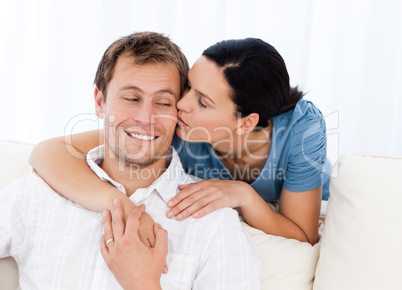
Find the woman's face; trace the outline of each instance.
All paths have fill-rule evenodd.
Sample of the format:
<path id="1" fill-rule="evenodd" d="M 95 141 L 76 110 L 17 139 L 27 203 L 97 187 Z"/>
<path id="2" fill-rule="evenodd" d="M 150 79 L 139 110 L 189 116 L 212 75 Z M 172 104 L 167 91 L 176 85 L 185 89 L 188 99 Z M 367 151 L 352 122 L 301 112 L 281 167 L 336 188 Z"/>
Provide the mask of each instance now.
<path id="1" fill-rule="evenodd" d="M 229 144 L 235 136 L 233 131 L 236 129 L 238 120 L 235 116 L 235 106 L 229 96 L 230 88 L 224 77 L 223 73 L 219 67 L 213 62 L 202 55 L 196 62 L 191 69 L 188 76 L 189 81 L 188 85 L 189 87 L 182 98 L 177 104 L 179 110 L 178 117 L 178 125 L 176 132 L 180 138 L 193 142 L 207 142 L 214 146 L 220 144 L 225 143 Z"/>

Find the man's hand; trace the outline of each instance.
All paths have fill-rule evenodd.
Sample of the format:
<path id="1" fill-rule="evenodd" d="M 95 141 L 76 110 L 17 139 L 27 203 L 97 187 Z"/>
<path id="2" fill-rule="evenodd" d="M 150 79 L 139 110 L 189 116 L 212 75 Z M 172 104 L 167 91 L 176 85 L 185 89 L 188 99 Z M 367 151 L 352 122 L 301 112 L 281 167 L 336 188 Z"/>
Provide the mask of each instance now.
<path id="1" fill-rule="evenodd" d="M 156 223 L 155 222 L 149 214 L 145 212 L 144 211 L 142 215 L 140 218 L 139 231 L 139 235 L 140 239 L 144 245 L 150 248 L 154 247 L 155 245 L 155 237 L 154 227 Z M 135 207 L 133 203 L 133 207 L 129 207 L 129 209 L 127 212 L 127 207 L 124 208 L 124 222 L 127 222 L 128 217 L 130 213 L 134 210 L 135 210 L 136 206 Z M 166 261 L 163 269 L 163 273 L 166 274 L 168 271 L 168 266 Z"/>
<path id="2" fill-rule="evenodd" d="M 106 210 L 103 214 L 103 220 L 105 233 L 101 241 L 101 251 L 106 263 L 120 284 L 125 289 L 160 289 L 159 283 L 168 250 L 167 233 L 160 225 L 156 224 L 152 227 L 155 238 L 155 243 L 153 247 L 145 246 L 139 237 L 140 220 L 144 213 L 145 209 L 145 205 L 140 205 L 128 215 L 126 226 L 124 226 L 124 221 L 123 208 L 119 199 L 114 204 L 112 215 Z"/>

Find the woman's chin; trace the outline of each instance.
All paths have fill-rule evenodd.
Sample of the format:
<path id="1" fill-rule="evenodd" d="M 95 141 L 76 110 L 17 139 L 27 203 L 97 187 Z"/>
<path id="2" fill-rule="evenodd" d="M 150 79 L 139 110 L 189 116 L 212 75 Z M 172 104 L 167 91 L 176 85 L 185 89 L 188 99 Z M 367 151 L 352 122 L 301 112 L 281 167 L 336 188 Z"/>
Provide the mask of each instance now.
<path id="1" fill-rule="evenodd" d="M 186 130 L 183 128 L 179 126 L 177 126 L 176 129 L 176 134 L 179 138 L 188 142 L 205 142 L 209 143 L 210 140 L 207 138 L 200 138 L 203 136 L 196 136 L 196 134 L 191 134 Z"/>
<path id="2" fill-rule="evenodd" d="M 177 136 L 184 140 L 186 134 L 182 128 L 178 125 L 177 124 L 175 131 Z"/>

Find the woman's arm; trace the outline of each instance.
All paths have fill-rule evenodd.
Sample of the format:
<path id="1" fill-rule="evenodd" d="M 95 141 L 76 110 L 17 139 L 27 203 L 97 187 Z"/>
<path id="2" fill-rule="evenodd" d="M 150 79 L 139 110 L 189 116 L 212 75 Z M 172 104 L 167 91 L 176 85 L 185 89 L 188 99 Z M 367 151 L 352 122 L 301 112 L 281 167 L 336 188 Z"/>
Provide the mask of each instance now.
<path id="1" fill-rule="evenodd" d="M 67 198 L 85 207 L 90 210 L 101 212 L 106 209 L 111 211 L 113 202 L 116 198 L 121 200 L 124 210 L 124 218 L 126 219 L 128 215 L 136 206 L 127 196 L 108 183 L 102 180 L 88 167 L 85 157 L 90 150 L 102 144 L 104 139 L 103 131 L 91 131 L 88 132 L 50 139 L 42 142 L 36 145 L 30 157 L 30 163 L 41 177 L 55 190 Z M 153 227 L 155 223 L 151 217 L 146 213 L 141 216 L 140 231 L 140 236 L 143 243 L 148 246 L 153 246 L 155 242 L 155 238 Z"/>
<path id="2" fill-rule="evenodd" d="M 321 187 L 309 191 L 294 193 L 283 188 L 279 204 L 279 211 L 278 213 L 271 209 L 263 199 L 249 184 L 240 181 L 220 180 L 205 180 L 201 182 L 178 187 L 182 191 L 172 199 L 167 205 L 173 208 L 166 215 L 170 217 L 176 216 L 176 219 L 181 220 L 191 215 L 195 218 L 201 217 L 221 207 L 239 207 L 246 222 L 251 226 L 270 234 L 295 239 L 304 242 L 308 242 L 313 245 L 317 242 L 318 236 L 318 225 L 321 201 Z"/>
<path id="3" fill-rule="evenodd" d="M 97 147 L 103 143 L 103 131 L 91 131 L 88 132 L 50 139 L 42 142 L 35 146 L 29 161 L 39 175 L 55 190 L 67 198 L 85 207 L 90 210 L 101 212 L 106 209 L 112 210 L 111 204 L 115 198 L 119 198 L 123 202 L 125 218 L 135 207 L 128 197 L 107 182 L 101 180 L 88 166 L 85 159 L 86 154 L 93 148 Z"/>
<path id="4" fill-rule="evenodd" d="M 318 240 L 318 235 L 319 219 L 321 203 L 321 195 L 322 189 L 320 187 L 315 189 L 303 192 L 292 192 L 283 188 L 279 202 L 279 211 L 277 212 L 271 209 L 263 199 L 256 193 L 250 196 L 251 197 L 241 208 L 242 214 L 244 218 L 250 226 L 257 228 L 269 234 L 281 236 L 298 240 L 302 242 L 308 242 L 313 246 Z"/>

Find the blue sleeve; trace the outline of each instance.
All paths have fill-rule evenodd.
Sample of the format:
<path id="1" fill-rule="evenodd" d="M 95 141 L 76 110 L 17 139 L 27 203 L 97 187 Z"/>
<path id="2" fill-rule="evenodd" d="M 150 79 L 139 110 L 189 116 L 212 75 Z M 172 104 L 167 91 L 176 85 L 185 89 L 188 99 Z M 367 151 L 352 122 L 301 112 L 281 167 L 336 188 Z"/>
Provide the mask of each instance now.
<path id="1" fill-rule="evenodd" d="M 323 179 L 326 161 L 327 150 L 326 149 L 327 144 L 325 122 L 320 112 L 317 114 L 309 114 L 294 124 L 291 140 L 291 146 L 287 170 L 285 175 L 284 186 L 287 190 L 295 192 L 300 192 L 314 189 L 323 185 Z"/>

